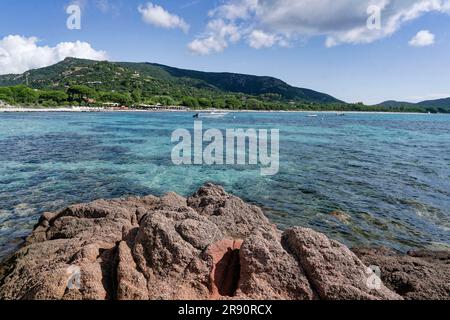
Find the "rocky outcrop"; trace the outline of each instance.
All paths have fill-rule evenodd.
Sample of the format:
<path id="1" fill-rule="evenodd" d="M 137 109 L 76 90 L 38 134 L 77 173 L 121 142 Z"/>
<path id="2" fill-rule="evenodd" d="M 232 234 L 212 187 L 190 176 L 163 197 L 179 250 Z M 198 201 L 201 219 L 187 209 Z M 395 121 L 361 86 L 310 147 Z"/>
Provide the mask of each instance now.
<path id="1" fill-rule="evenodd" d="M 430 300 L 445 299 L 450 300 L 450 252 L 431 252 L 427 250 L 422 250 L 410 251 L 406 255 L 398 253 L 386 248 L 361 248 L 353 250 L 361 260 L 368 265 L 376 265 L 380 267 L 381 274 L 381 278 L 387 287 L 403 296 L 405 299 L 414 300 Z"/>
<path id="2" fill-rule="evenodd" d="M 383 279 L 387 285 L 380 284 L 376 289 L 368 284 L 368 279 L 374 275 L 366 265 L 376 263 L 384 264 L 386 260 L 377 260 L 380 256 L 359 252 L 361 259 L 343 245 L 307 228 L 293 228 L 283 233 L 268 221 L 260 209 L 226 193 L 221 187 L 208 184 L 187 199 L 172 193 L 160 198 L 151 196 L 111 200 L 100 200 L 88 204 L 74 205 L 58 213 L 44 214 L 23 248 L 0 266 L 0 299 L 116 299 L 120 300 L 201 299 L 295 299 L 302 300 L 325 299 L 394 299 L 426 297 L 435 288 L 426 282 L 416 288 L 422 295 L 411 295 L 395 284 L 393 268 L 383 268 Z M 439 270 L 431 262 L 424 263 L 423 270 Z M 443 298 L 446 291 L 442 288 L 431 297 Z M 440 266 L 448 271 L 447 256 Z M 415 269 L 418 275 L 421 269 Z"/>

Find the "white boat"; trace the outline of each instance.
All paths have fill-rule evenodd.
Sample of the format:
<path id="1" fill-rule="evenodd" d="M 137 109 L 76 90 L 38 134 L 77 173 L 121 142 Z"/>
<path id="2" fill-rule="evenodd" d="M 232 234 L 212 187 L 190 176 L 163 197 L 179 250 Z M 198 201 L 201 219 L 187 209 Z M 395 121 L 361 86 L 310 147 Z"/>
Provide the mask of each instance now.
<path id="1" fill-rule="evenodd" d="M 318 117 L 318 115 L 316 114 L 311 114 L 307 115 L 307 117 Z"/>
<path id="2" fill-rule="evenodd" d="M 224 112 L 209 112 L 207 113 L 199 113 L 195 115 L 194 114 L 194 118 L 219 118 L 227 116 L 230 113 Z"/>

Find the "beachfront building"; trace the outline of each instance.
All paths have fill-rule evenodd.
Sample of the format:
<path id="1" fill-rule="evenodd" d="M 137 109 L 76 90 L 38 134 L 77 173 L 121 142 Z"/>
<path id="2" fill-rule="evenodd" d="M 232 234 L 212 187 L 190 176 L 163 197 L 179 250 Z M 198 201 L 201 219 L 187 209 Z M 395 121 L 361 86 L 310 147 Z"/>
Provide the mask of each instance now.
<path id="1" fill-rule="evenodd" d="M 103 102 L 102 106 L 107 109 L 120 111 L 123 110 L 127 110 L 131 109 L 127 106 L 122 105 L 118 103 L 108 102 L 104 103 Z"/>
<path id="2" fill-rule="evenodd" d="M 136 105 L 135 108 L 145 110 L 158 110 L 162 109 L 162 107 L 157 105 L 152 105 L 142 104 L 138 104 L 140 105 Z"/>
<path id="3" fill-rule="evenodd" d="M 106 103 L 102 103 L 102 106 L 109 108 L 118 107 L 121 105 L 119 103 L 107 102 Z"/>
<path id="4" fill-rule="evenodd" d="M 184 111 L 188 111 L 191 109 L 185 106 L 169 106 L 168 108 L 169 110 Z"/>
<path id="5" fill-rule="evenodd" d="M 151 105 L 144 104 L 140 104 L 133 107 L 144 110 L 163 111 L 187 111 L 190 109 L 184 106 L 165 106 L 161 104 Z"/>

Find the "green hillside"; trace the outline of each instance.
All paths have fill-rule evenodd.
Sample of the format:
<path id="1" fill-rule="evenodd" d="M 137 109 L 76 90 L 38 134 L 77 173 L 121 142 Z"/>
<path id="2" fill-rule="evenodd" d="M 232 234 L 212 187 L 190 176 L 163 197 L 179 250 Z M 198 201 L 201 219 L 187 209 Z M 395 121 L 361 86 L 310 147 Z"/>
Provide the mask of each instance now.
<path id="1" fill-rule="evenodd" d="M 394 111 L 398 111 L 415 110 L 419 112 L 445 113 L 450 113 L 450 98 L 445 98 L 447 99 L 430 100 L 417 103 L 404 102 L 389 100 L 391 101 L 386 101 L 376 106 L 383 107 L 388 108 Z"/>
<path id="2" fill-rule="evenodd" d="M 234 92 L 257 96 L 267 94 L 272 94 L 279 95 L 281 99 L 286 100 L 306 101 L 324 103 L 330 103 L 341 102 L 333 97 L 322 93 L 307 89 L 293 87 L 278 79 L 271 77 L 261 77 L 249 75 L 230 73 L 222 73 L 204 72 L 180 69 L 157 64 L 148 64 L 139 69 L 145 73 L 149 70 L 149 75 L 152 75 L 150 72 L 157 72 L 152 76 L 165 75 L 172 79 L 194 79 L 211 87 L 227 92 Z M 131 68 L 142 65 L 125 64 Z"/>
<path id="3" fill-rule="evenodd" d="M 193 107 L 223 107 L 238 108 L 248 106 L 255 108 L 286 108 L 288 104 L 303 103 L 319 104 L 326 103 L 341 103 L 340 101 L 328 95 L 310 90 L 292 87 L 276 78 L 227 73 L 212 73 L 178 69 L 162 65 L 146 63 L 128 63 L 102 62 L 70 58 L 51 66 L 30 71 L 20 75 L 8 75 L 0 76 L 0 86 L 6 86 L 27 85 L 32 88 L 43 90 L 66 90 L 72 86 L 81 85 L 86 86 L 100 93 L 113 92 L 128 95 L 135 102 L 186 103 Z"/>
<path id="4" fill-rule="evenodd" d="M 69 58 L 52 66 L 26 72 L 20 75 L 0 75 L 0 100 L 13 105 L 30 105 L 49 106 L 72 105 L 99 105 L 106 102 L 113 102 L 128 106 L 144 104 L 183 105 L 195 109 L 204 109 L 209 108 L 238 110 L 239 109 L 264 110 L 371 111 L 450 112 L 449 99 L 443 100 L 436 103 L 427 102 L 422 105 L 391 101 L 375 106 L 367 106 L 363 104 L 347 104 L 329 95 L 308 89 L 296 88 L 276 78 L 230 73 L 215 73 L 180 69 L 158 64 L 97 61 Z"/>
<path id="5" fill-rule="evenodd" d="M 448 111 L 450 111 L 450 98 L 444 98 L 446 99 L 429 100 L 418 103 L 419 106 L 426 107 L 442 108 Z"/>

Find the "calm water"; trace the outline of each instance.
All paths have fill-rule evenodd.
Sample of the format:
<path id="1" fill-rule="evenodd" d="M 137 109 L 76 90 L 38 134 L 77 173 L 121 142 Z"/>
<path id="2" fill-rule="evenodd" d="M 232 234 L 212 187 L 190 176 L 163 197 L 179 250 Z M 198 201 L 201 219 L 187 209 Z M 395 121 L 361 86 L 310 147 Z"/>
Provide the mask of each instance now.
<path id="1" fill-rule="evenodd" d="M 403 250 L 413 247 L 434 247 L 450 245 L 450 115 L 391 115 L 355 114 L 342 117 L 327 113 L 314 119 L 303 114 L 282 113 L 268 114 L 234 114 L 222 119 L 204 120 L 204 127 L 233 128 L 280 128 L 280 174 L 270 177 L 262 177 L 258 167 L 194 166 L 174 166 L 171 161 L 171 132 L 177 128 L 193 129 L 192 115 L 180 113 L 90 113 L 19 113 L 13 114 L 0 114 L 0 258 L 11 252 L 30 231 L 42 212 L 63 209 L 66 205 L 102 198 L 152 194 L 160 195 L 170 190 L 187 196 L 205 182 L 210 181 L 222 184 L 226 190 L 262 207 L 269 218 L 283 228 L 295 225 L 309 226 L 349 245 L 385 245 Z M 342 224 L 328 214 L 336 209 L 346 211 L 352 218 L 350 224 Z"/>

